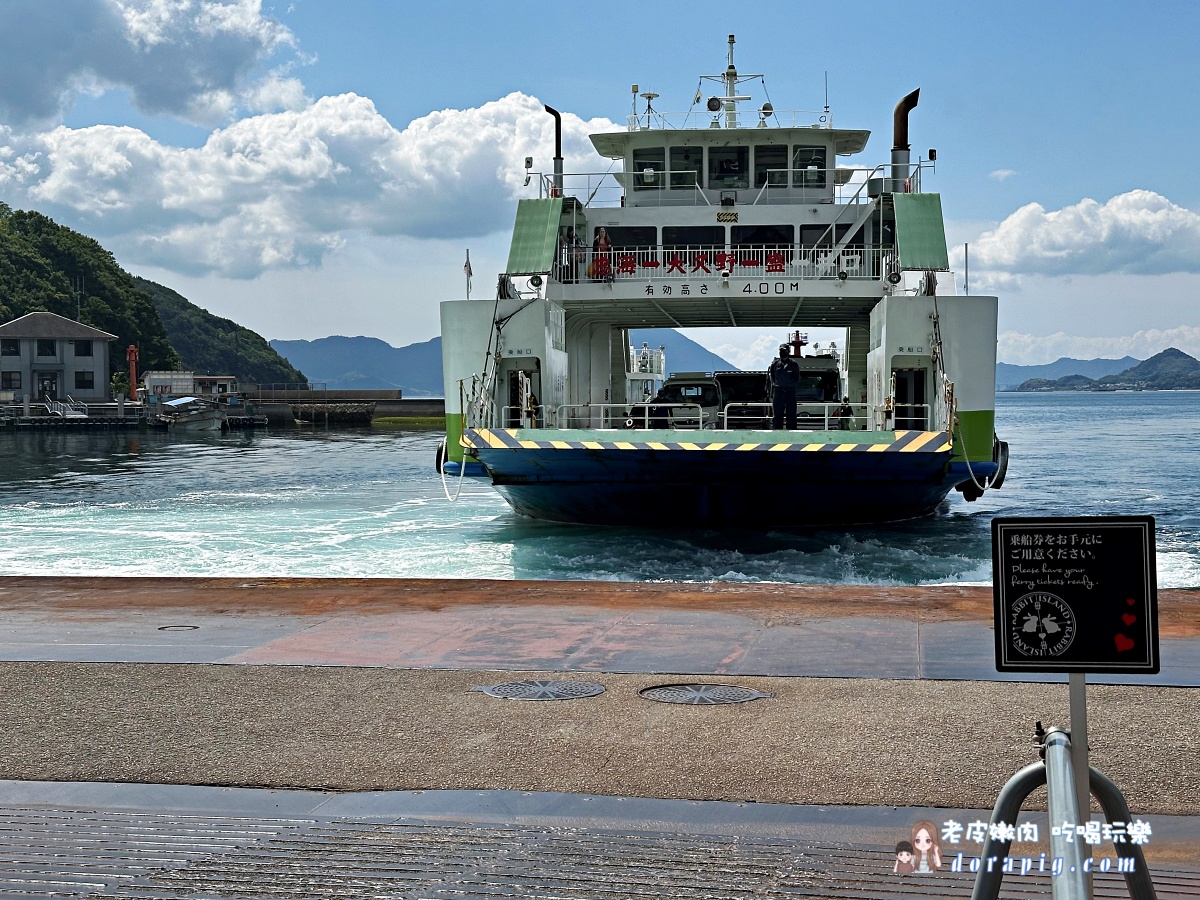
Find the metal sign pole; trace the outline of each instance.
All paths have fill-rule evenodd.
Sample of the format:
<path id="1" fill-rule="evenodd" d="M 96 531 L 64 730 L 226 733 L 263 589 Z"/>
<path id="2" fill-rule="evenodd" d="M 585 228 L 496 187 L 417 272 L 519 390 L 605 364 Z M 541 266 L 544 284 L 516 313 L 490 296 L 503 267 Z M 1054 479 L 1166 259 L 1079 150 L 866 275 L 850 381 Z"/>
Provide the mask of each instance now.
<path id="1" fill-rule="evenodd" d="M 1070 672 L 1069 677 L 1069 694 L 1072 765 L 1080 821 L 1074 824 L 1085 825 L 1091 817 L 1089 751 L 1087 727 L 1086 688 L 1086 672 Z M 1085 874 L 1086 897 L 1093 897 L 1091 872 Z"/>

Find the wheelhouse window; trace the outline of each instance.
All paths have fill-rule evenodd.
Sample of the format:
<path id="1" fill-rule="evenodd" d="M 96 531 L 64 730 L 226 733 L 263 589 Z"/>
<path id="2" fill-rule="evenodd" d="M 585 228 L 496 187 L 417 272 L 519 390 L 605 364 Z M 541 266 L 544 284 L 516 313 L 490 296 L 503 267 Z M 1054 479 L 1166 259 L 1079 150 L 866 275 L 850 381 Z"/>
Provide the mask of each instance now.
<path id="1" fill-rule="evenodd" d="M 731 246 L 734 250 L 739 266 L 760 267 L 755 270 L 764 273 L 783 273 L 787 264 L 791 259 L 794 237 L 794 228 L 790 225 L 756 225 L 752 226 L 731 226 Z"/>
<path id="2" fill-rule="evenodd" d="M 74 384 L 76 389 L 94 389 L 94 373 L 90 371 L 78 371 L 74 373 Z"/>
<path id="3" fill-rule="evenodd" d="M 665 153 L 664 148 L 649 148 L 647 149 L 635 149 L 632 154 L 634 177 L 634 190 L 658 190 L 664 186 L 666 172 L 665 165 Z"/>
<path id="4" fill-rule="evenodd" d="M 752 226 L 731 226 L 731 244 L 736 247 L 766 247 L 778 249 L 790 249 L 794 242 L 794 228 L 790 225 L 756 225 Z"/>
<path id="5" fill-rule="evenodd" d="M 57 357 L 57 352 L 56 341 L 52 339 L 38 339 L 36 345 L 36 355 L 39 357 Z"/>
<path id="6" fill-rule="evenodd" d="M 810 146 L 795 146 L 793 150 L 793 185 L 799 187 L 825 187 L 827 183 L 827 149 L 823 146 L 818 147 Z"/>
<path id="7" fill-rule="evenodd" d="M 711 147 L 708 151 L 708 185 L 710 189 L 735 188 L 747 188 L 749 184 L 749 147 Z"/>
<path id="8" fill-rule="evenodd" d="M 12 338 L 0 339 L 0 356 L 20 356 L 21 352 L 20 347 L 20 340 Z"/>
<path id="9" fill-rule="evenodd" d="M 661 263 L 657 249 L 657 228 L 650 226 L 638 227 L 611 227 L 607 228 L 612 250 L 609 254 L 601 254 L 597 260 L 600 271 L 617 276 L 631 276 L 649 271 L 658 271 Z M 595 251 L 596 244 L 592 243 Z"/>
<path id="10" fill-rule="evenodd" d="M 765 185 L 776 186 L 786 186 L 788 182 L 788 149 L 786 145 L 755 145 L 754 150 L 754 187 L 761 187 Z"/>
<path id="11" fill-rule="evenodd" d="M 825 225 L 802 225 L 800 229 L 800 245 L 804 247 L 812 247 L 831 248 L 836 244 L 840 244 L 848 235 L 852 226 L 848 225 L 837 225 L 832 229 Z M 849 247 L 860 248 L 865 246 L 865 229 L 859 228 L 845 244 Z"/>
<path id="12" fill-rule="evenodd" d="M 701 147 L 669 147 L 670 173 L 670 187 L 675 190 L 692 189 L 703 186 L 703 151 Z"/>
<path id="13" fill-rule="evenodd" d="M 77 357 L 93 357 L 93 342 L 90 340 L 74 340 L 74 355 Z"/>
<path id="14" fill-rule="evenodd" d="M 664 250 L 719 249 L 724 249 L 725 241 L 725 226 L 665 226 L 662 231 Z"/>
<path id="15" fill-rule="evenodd" d="M 607 231 L 615 250 L 624 250 L 656 247 L 657 241 L 657 228 L 650 226 L 641 226 L 639 227 L 608 227 Z"/>
<path id="16" fill-rule="evenodd" d="M 21 372 L 18 371 L 0 372 L 0 389 L 5 390 L 19 390 L 21 387 Z"/>

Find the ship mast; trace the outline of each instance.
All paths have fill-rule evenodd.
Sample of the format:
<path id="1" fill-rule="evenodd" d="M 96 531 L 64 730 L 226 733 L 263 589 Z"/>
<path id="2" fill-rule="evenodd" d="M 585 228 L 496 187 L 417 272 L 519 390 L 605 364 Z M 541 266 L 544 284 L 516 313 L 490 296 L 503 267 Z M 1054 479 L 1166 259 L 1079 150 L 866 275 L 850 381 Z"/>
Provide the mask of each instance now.
<path id="1" fill-rule="evenodd" d="M 735 35 L 731 34 L 728 37 L 728 64 L 726 70 L 721 75 L 702 75 L 701 79 L 717 81 L 722 84 L 724 96 L 710 99 L 709 110 L 715 114 L 723 107 L 725 115 L 725 128 L 738 128 L 738 116 L 737 105 L 738 101 L 747 101 L 753 99 L 749 96 L 738 96 L 736 92 L 739 76 L 734 63 L 734 53 Z M 761 77 L 757 75 L 743 76 L 742 80 Z M 718 127 L 719 118 L 714 118 L 713 127 Z"/>
<path id="2" fill-rule="evenodd" d="M 737 72 L 734 63 L 734 53 L 735 35 L 729 34 L 728 39 L 729 48 L 728 53 L 728 65 L 724 77 L 726 88 L 726 127 L 730 128 L 737 127 L 737 117 L 735 93 L 737 82 Z"/>

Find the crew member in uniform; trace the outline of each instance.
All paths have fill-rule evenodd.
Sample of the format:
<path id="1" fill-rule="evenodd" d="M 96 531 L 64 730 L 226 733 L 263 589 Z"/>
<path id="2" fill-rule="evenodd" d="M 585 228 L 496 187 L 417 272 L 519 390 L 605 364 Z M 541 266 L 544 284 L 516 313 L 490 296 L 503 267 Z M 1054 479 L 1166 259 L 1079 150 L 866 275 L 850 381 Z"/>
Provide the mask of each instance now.
<path id="1" fill-rule="evenodd" d="M 796 361 L 790 357 L 790 345 L 781 343 L 778 357 L 772 363 L 768 371 L 768 381 L 773 411 L 773 429 L 782 429 L 786 425 L 786 429 L 795 429 L 797 424 L 797 388 L 800 377 L 800 369 Z"/>

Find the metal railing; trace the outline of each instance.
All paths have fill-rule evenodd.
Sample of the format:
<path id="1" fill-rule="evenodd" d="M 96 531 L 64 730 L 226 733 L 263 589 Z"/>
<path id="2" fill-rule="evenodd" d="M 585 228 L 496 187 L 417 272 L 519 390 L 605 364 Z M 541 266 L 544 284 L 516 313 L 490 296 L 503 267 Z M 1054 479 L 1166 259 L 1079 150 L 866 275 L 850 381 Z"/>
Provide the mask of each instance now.
<path id="1" fill-rule="evenodd" d="M 327 382 L 311 382 L 307 383 L 276 383 L 252 385 L 238 385 L 239 393 L 256 393 L 259 400 L 286 400 L 298 393 L 323 391 L 327 390 Z"/>
<path id="2" fill-rule="evenodd" d="M 655 402 L 648 399 L 618 403 L 586 403 L 561 405 L 556 408 L 540 407 L 532 422 L 528 409 L 513 405 L 500 407 L 497 415 L 488 414 L 488 404 L 469 403 L 467 419 L 470 427 L 489 428 L 632 429 L 662 428 L 680 430 L 771 430 L 774 406 L 768 402 L 730 402 L 706 418 L 703 405 L 688 403 Z M 930 404 L 904 404 L 894 407 L 861 403 L 848 404 L 853 413 L 849 416 L 841 415 L 842 402 L 797 402 L 797 430 L 820 431 L 880 431 L 933 430 Z"/>
<path id="3" fill-rule="evenodd" d="M 865 404 L 848 404 L 852 413 L 848 415 L 842 414 L 843 403 L 833 402 L 814 403 L 810 402 L 797 402 L 797 429 L 866 431 L 872 407 Z M 773 405 L 768 402 L 753 403 L 732 402 L 725 405 L 720 420 L 724 429 L 744 429 L 757 423 L 759 428 L 769 428 L 773 417 Z"/>
<path id="4" fill-rule="evenodd" d="M 654 109 L 629 115 L 626 120 L 628 131 L 663 130 L 695 130 L 727 127 L 729 112 L 733 112 L 738 123 L 732 127 L 746 128 L 755 126 L 761 121 L 768 121 L 770 130 L 799 127 L 818 129 L 829 129 L 833 127 L 832 114 L 827 111 L 809 110 L 773 110 L 769 119 L 764 120 L 758 110 L 746 108 L 729 111 L 723 107 L 716 113 L 697 109 L 662 112 Z M 713 127 L 713 120 L 719 123 Z"/>
<path id="5" fill-rule="evenodd" d="M 651 349 L 645 342 L 641 348 L 630 346 L 629 377 L 635 377 L 661 375 L 665 375 L 665 351 L 661 349 Z"/>
<path id="6" fill-rule="evenodd" d="M 922 169 L 933 167 L 930 161 L 909 162 L 906 176 L 900 185 L 892 184 L 892 165 L 816 168 L 803 167 L 797 168 L 785 167 L 760 170 L 737 181 L 717 182 L 691 170 L 669 172 L 655 168 L 650 172 L 584 172 L 563 174 L 561 190 L 552 174 L 538 173 L 538 198 L 567 197 L 577 200 L 585 209 L 619 207 L 627 204 L 639 206 L 715 206 L 721 204 L 723 195 L 737 194 L 733 201 L 740 207 L 773 204 L 836 204 L 855 205 L 863 202 L 868 182 L 880 184 L 882 192 L 922 192 Z"/>
<path id="7" fill-rule="evenodd" d="M 42 401 L 46 407 L 49 415 L 64 418 L 85 418 L 89 415 L 87 405 L 75 401 L 68 395 L 65 401 L 49 399 Z"/>
<path id="8" fill-rule="evenodd" d="M 575 258 L 562 254 L 552 274 L 559 282 L 650 281 L 696 281 L 723 277 L 820 280 L 879 280 L 891 271 L 896 251 L 891 247 L 851 247 L 836 253 L 830 248 L 790 246 L 750 246 L 727 249 L 723 246 L 678 248 L 667 244 L 597 252 L 585 248 Z"/>
<path id="9" fill-rule="evenodd" d="M 1059 824 L 1057 836 L 1051 826 L 1050 849 L 1055 866 L 1051 891 L 1055 900 L 1090 900 L 1089 872 L 1094 868 L 1090 852 L 1086 859 L 1075 829 L 1082 818 L 1090 819 L 1090 810 L 1081 810 L 1075 786 L 1069 732 L 1053 727 L 1042 732 L 1039 721 L 1037 727 L 1044 761 L 1029 765 L 1017 772 L 1000 791 L 989 822 L 988 839 L 984 846 L 971 896 L 972 900 L 994 900 L 998 898 L 1004 873 L 1003 861 L 1008 858 L 1012 843 L 1011 830 L 1000 826 L 1016 822 L 1024 800 L 1038 787 L 1046 785 L 1049 825 Z M 1136 842 L 1113 843 L 1118 860 L 1117 870 L 1124 875 L 1129 896 L 1135 900 L 1155 900 L 1156 895 L 1141 848 Z M 1090 794 L 1096 797 L 1110 825 L 1132 821 L 1128 804 L 1115 783 L 1094 767 L 1088 769 Z M 1071 837 L 1067 836 L 1065 824 L 1071 823 Z"/>
<path id="10" fill-rule="evenodd" d="M 558 407 L 556 414 L 557 428 L 598 428 L 605 429 L 628 428 L 674 428 L 684 430 L 699 430 L 703 419 L 703 407 L 697 404 L 675 403 L 657 403 L 639 401 L 634 403 L 569 404 Z M 650 424 L 665 419 L 666 425 Z"/>

